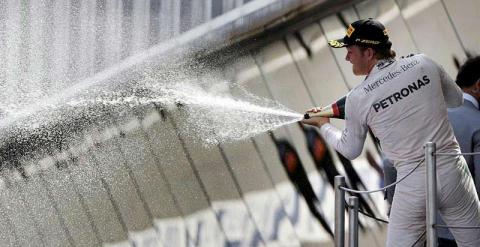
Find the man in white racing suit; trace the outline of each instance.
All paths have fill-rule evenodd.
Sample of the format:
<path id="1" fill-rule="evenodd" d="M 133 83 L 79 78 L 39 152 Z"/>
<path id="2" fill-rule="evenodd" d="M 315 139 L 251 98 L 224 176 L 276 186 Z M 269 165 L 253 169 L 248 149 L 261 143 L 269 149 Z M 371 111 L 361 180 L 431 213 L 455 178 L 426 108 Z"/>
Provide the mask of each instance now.
<path id="1" fill-rule="evenodd" d="M 347 47 L 346 60 L 352 63 L 352 70 L 355 75 L 366 75 L 366 79 L 348 93 L 345 108 L 345 128 L 342 132 L 330 124 L 328 118 L 318 117 L 302 120 L 303 123 L 320 127 L 320 132 L 329 144 L 350 160 L 360 156 L 369 127 L 379 140 L 382 150 L 388 159 L 393 161 L 398 173 L 397 177 L 401 178 L 414 168 L 424 157 L 424 143 L 431 141 L 436 143 L 438 152 L 451 153 L 460 153 L 460 149 L 447 117 L 447 107 L 456 107 L 463 104 L 462 91 L 446 73 L 443 68 L 423 54 L 415 55 L 396 60 L 385 27 L 379 22 L 372 19 L 354 21 L 348 28 L 346 36 L 342 39 L 329 41 L 330 46 L 337 48 Z M 460 154 L 455 156 L 437 156 L 437 194 L 439 211 L 446 223 L 453 226 L 480 226 L 480 204 L 473 181 L 464 159 Z M 425 230 L 426 216 L 425 165 L 421 164 L 411 175 L 397 185 L 393 200 L 388 229 L 387 246 L 412 247 Z M 480 229 L 466 229 L 452 228 L 451 230 L 459 246 L 480 247 Z M 313 108 L 307 112 L 317 112 L 320 108 Z M 417 245 L 423 246 L 423 241 L 418 241 Z"/>

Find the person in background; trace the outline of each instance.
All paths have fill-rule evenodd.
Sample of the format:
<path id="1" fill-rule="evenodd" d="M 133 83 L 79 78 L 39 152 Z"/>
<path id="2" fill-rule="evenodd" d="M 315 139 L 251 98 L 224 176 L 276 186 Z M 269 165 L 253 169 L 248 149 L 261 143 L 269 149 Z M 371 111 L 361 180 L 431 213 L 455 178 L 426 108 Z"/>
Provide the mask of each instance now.
<path id="1" fill-rule="evenodd" d="M 457 85 L 462 89 L 463 93 L 464 102 L 462 106 L 448 109 L 448 116 L 456 138 L 459 144 L 462 153 L 480 152 L 480 111 L 479 107 L 480 95 L 480 56 L 476 56 L 468 59 L 459 69 L 456 80 Z M 480 193 L 480 155 L 463 155 L 466 161 L 470 172 L 474 180 L 477 193 Z M 442 228 L 437 229 L 439 247 L 456 247 L 455 238 L 448 229 Z M 438 224 L 445 224 L 442 218 L 437 215 L 437 220 Z"/>
<path id="2" fill-rule="evenodd" d="M 448 109 L 448 116 L 461 150 L 464 153 L 480 152 L 480 109 L 479 105 L 480 99 L 480 55 L 467 60 L 460 68 L 456 78 L 457 85 L 462 89 L 463 93 L 464 102 L 462 106 Z M 480 193 L 480 155 L 467 155 L 464 156 L 476 186 L 477 193 Z"/>

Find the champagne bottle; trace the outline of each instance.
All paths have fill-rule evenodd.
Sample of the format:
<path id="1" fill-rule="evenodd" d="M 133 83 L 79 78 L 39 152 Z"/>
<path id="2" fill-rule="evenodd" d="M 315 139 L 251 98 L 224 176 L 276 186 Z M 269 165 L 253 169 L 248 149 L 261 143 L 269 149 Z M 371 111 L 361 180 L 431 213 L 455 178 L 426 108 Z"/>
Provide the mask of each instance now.
<path id="1" fill-rule="evenodd" d="M 314 117 L 325 117 L 332 118 L 345 119 L 345 106 L 346 96 L 344 96 L 338 100 L 330 105 L 328 105 L 324 107 L 322 107 L 320 111 L 315 113 L 311 112 L 309 112 L 305 113 L 304 118 L 307 119 Z"/>

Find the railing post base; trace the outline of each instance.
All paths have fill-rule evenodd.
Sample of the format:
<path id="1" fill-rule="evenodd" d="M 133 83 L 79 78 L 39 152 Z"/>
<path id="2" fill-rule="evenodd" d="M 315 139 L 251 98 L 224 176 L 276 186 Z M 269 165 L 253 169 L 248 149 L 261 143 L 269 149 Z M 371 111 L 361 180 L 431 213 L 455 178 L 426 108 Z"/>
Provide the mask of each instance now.
<path id="1" fill-rule="evenodd" d="M 359 202 L 358 197 L 354 196 L 350 196 L 348 201 L 349 207 L 349 247 L 358 247 L 358 212 Z"/>
<path id="2" fill-rule="evenodd" d="M 436 170 L 436 158 L 435 154 L 436 150 L 436 145 L 432 142 L 427 142 L 425 145 L 425 151 L 426 173 L 426 196 L 427 194 L 426 203 L 426 229 L 427 247 L 437 247 L 437 232 L 435 228 L 436 222 L 437 207 Z"/>
<path id="3" fill-rule="evenodd" d="M 334 239 L 336 247 L 344 247 L 345 243 L 345 216 L 344 212 L 345 208 L 345 191 L 339 188 L 341 187 L 345 187 L 345 176 L 336 175 L 334 180 L 335 198 L 335 220 Z"/>

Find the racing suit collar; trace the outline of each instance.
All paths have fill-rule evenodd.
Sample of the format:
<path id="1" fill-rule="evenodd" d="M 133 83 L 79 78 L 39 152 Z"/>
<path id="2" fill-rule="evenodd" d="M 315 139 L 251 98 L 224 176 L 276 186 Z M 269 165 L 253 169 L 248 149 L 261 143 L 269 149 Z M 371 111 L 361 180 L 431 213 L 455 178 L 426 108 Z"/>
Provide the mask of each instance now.
<path id="1" fill-rule="evenodd" d="M 388 59 L 384 59 L 378 60 L 378 61 L 373 67 L 370 72 L 365 78 L 366 81 L 370 75 L 373 75 L 379 72 L 385 68 L 389 66 L 395 62 L 395 59 L 393 58 L 386 58 Z"/>

